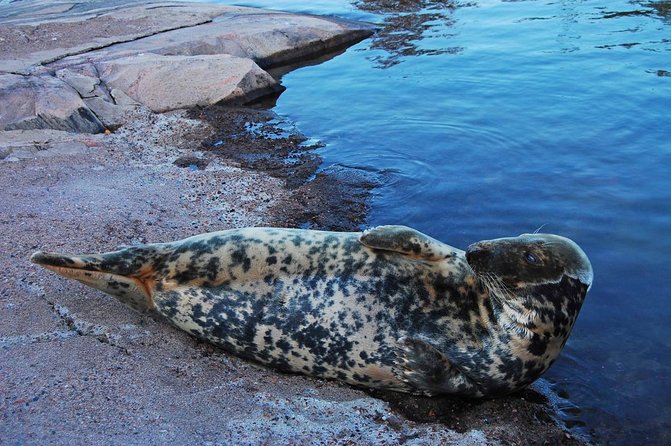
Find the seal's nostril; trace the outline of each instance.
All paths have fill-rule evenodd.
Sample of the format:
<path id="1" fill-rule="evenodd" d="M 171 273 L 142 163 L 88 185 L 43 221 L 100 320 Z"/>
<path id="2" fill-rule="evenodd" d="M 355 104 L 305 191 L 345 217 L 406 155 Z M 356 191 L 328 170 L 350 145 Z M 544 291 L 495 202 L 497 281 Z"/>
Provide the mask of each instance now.
<path id="1" fill-rule="evenodd" d="M 476 244 L 473 244 L 467 248 L 466 254 L 466 258 L 469 263 L 471 263 L 474 261 L 481 260 L 485 258 L 489 255 L 489 251 L 481 246 Z"/>

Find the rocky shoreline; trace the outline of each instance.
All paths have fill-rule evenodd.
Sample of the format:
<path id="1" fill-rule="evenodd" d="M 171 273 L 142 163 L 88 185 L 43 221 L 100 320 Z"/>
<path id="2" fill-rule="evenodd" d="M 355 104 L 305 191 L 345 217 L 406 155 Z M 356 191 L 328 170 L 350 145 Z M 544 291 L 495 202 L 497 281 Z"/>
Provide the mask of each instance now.
<path id="1" fill-rule="evenodd" d="M 27 259 L 36 248 L 76 252 L 110 250 L 121 245 L 174 240 L 198 233 L 242 226 L 298 226 L 317 229 L 354 230 L 365 221 L 368 193 L 381 178 L 373 173 L 335 167 L 322 171 L 314 145 L 270 110 L 238 105 L 281 90 L 281 84 L 267 70 L 323 56 L 360 40 L 373 32 L 369 26 L 331 19 L 195 3 L 130 1 L 63 3 L 23 0 L 0 5 L 0 207 L 2 282 L 0 293 L 0 444 L 317 444 L 453 444 L 476 445 L 515 444 L 584 444 L 556 423 L 551 405 L 538 386 L 512 397 L 478 402 L 447 398 L 419 398 L 391 393 L 368 393 L 336 383 L 277 373 L 236 358 L 153 319 L 137 314 L 109 297 L 34 268 Z"/>
<path id="2" fill-rule="evenodd" d="M 102 1 L 62 4 L 55 10 L 52 4 L 43 0 L 24 0 L 17 2 L 28 10 L 7 5 L 0 14 L 0 43 L 0 100 L 6 107 L 0 115 L 0 130 L 49 129 L 94 133 L 116 128 L 124 123 L 129 112 L 144 107 L 156 113 L 220 103 L 245 103 L 282 90 L 280 82 L 268 73 L 267 69 L 317 57 L 346 47 L 372 35 L 372 26 L 343 21 L 248 8 L 194 3 L 164 2 L 138 2 L 122 5 Z"/>

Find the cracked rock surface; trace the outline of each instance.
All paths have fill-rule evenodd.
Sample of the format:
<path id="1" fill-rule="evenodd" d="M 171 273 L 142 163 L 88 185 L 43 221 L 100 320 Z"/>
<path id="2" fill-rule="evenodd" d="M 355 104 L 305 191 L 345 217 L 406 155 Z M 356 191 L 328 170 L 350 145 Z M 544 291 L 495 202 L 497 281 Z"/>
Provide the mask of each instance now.
<path id="1" fill-rule="evenodd" d="M 55 77 L 47 75 L 33 76 L 24 76 L 12 74 L 0 74 L 0 99 L 3 109 L 0 113 L 0 129 L 5 130 L 30 129 L 51 129 L 78 132 L 96 133 L 105 129 L 96 116 L 86 105 L 75 89 Z"/>
<path id="2" fill-rule="evenodd" d="M 140 105 L 159 112 L 225 102 L 245 103 L 282 90 L 281 85 L 264 69 L 305 60 L 344 48 L 372 34 L 371 26 L 346 21 L 247 8 L 193 3 L 140 1 L 120 3 L 97 0 L 55 5 L 47 0 L 24 0 L 8 5 L 0 4 L 0 102 L 11 105 L 0 112 L 0 130 L 48 128 L 75 132 L 94 133 L 122 125 L 127 115 Z"/>

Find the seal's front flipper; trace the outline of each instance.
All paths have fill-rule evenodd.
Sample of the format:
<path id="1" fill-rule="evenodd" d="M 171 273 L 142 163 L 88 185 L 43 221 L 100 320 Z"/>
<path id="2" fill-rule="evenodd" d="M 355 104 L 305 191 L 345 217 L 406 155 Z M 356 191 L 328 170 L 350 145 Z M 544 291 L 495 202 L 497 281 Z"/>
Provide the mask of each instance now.
<path id="1" fill-rule="evenodd" d="M 365 231 L 360 235 L 359 240 L 363 245 L 373 249 L 385 250 L 400 253 L 415 258 L 425 260 L 436 261 L 457 255 L 460 251 L 409 227 L 397 225 L 389 225 L 385 226 L 379 226 Z"/>
<path id="2" fill-rule="evenodd" d="M 482 393 L 476 384 L 461 371 L 452 364 L 448 357 L 427 342 L 416 338 L 403 337 L 398 340 L 397 365 L 402 372 L 399 378 L 407 384 L 418 390 L 422 390 L 425 395 L 432 396 L 439 394 L 457 394 L 472 397 L 481 397 Z"/>

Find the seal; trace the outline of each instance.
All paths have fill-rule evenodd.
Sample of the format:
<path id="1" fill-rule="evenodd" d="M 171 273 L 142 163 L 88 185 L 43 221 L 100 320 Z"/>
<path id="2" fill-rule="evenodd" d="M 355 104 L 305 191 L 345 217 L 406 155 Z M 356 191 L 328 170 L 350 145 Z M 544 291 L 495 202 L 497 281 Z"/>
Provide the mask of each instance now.
<path id="1" fill-rule="evenodd" d="M 423 395 L 454 394 L 471 397 L 488 397 L 506 394 L 528 385 L 548 369 L 566 342 L 592 281 L 592 268 L 585 254 L 572 240 L 552 234 L 530 234 L 475 243 L 464 252 L 405 226 L 380 226 L 359 234 L 271 228 L 246 228 L 199 235 L 176 242 L 142 245 L 102 254 L 76 255 L 36 252 L 31 260 L 57 273 L 109 293 L 137 310 L 157 313 L 177 327 L 229 351 L 280 370 L 339 380 L 358 386 L 389 389 Z"/>

